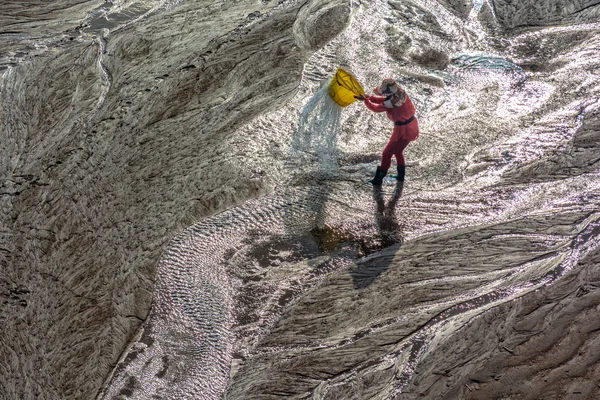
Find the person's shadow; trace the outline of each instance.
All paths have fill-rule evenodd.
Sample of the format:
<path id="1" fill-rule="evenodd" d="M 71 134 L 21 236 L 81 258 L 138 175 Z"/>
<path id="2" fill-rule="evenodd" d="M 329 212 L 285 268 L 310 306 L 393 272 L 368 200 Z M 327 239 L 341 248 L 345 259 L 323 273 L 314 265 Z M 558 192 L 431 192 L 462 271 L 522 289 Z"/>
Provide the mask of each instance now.
<path id="1" fill-rule="evenodd" d="M 375 204 L 375 220 L 378 230 L 378 236 L 374 237 L 369 244 L 368 254 L 395 245 L 401 245 L 402 241 L 401 229 L 396 219 L 396 206 L 398 201 L 402 194 L 404 182 L 397 181 L 392 196 L 386 204 L 384 197 L 384 193 L 381 186 L 373 186 L 373 197 Z M 353 278 L 355 289 L 363 289 L 369 286 L 382 273 L 389 267 L 389 262 L 392 258 L 380 258 L 377 262 L 359 263 L 356 269 L 350 272 Z"/>

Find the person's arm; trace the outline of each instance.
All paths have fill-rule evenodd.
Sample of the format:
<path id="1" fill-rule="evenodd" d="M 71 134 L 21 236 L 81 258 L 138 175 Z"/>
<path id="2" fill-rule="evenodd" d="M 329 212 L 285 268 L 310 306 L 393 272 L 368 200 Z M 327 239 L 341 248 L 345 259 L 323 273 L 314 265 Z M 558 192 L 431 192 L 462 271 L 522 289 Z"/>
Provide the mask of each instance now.
<path id="1" fill-rule="evenodd" d="M 372 103 L 381 104 L 386 100 L 386 97 L 384 96 L 364 96 L 369 99 Z"/>
<path id="2" fill-rule="evenodd" d="M 383 112 L 389 110 L 389 108 L 384 105 L 382 101 L 385 101 L 385 97 L 375 96 L 372 96 L 368 97 L 364 97 L 364 103 L 367 108 L 372 111 L 377 112 Z M 379 100 L 382 99 L 381 103 Z"/>

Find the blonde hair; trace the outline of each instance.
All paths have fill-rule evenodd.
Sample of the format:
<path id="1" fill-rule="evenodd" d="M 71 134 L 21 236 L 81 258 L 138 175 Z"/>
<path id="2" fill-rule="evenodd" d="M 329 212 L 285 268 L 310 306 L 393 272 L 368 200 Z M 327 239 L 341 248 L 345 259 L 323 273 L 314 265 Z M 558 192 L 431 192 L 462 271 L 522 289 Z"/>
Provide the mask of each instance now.
<path id="1" fill-rule="evenodd" d="M 392 95 L 392 101 L 395 105 L 399 106 L 403 104 L 406 100 L 408 96 L 404 89 L 398 87 L 398 91 Z"/>

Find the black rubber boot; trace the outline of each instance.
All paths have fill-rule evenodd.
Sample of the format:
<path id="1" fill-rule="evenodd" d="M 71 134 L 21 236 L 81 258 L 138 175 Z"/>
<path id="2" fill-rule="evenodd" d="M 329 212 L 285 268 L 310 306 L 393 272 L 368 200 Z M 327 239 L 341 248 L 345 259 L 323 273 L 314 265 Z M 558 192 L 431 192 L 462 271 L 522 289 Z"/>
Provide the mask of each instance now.
<path id="1" fill-rule="evenodd" d="M 387 170 L 382 170 L 378 165 L 375 175 L 376 176 L 372 179 L 367 181 L 367 182 L 377 186 L 382 185 L 383 178 L 387 175 Z"/>
<path id="2" fill-rule="evenodd" d="M 400 166 L 398 164 L 397 168 L 397 172 L 396 179 L 399 181 L 403 182 L 405 177 L 405 167 L 404 165 Z"/>

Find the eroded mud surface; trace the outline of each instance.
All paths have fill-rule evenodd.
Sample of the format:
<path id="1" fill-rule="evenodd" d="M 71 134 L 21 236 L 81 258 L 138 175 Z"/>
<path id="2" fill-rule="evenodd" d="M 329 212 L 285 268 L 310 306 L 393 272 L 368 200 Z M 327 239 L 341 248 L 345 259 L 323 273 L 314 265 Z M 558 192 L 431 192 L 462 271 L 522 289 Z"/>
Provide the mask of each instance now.
<path id="1" fill-rule="evenodd" d="M 592 1 L 539 2 L 381 1 L 250 1 L 198 3 L 144 0 L 40 3 L 4 2 L 0 7 L 1 140 L 0 153 L 0 322 L 0 399 L 64 398 L 313 398 L 318 399 L 507 398 L 598 398 L 597 343 L 599 208 L 599 5 Z M 323 89 L 339 65 L 352 71 L 368 90 L 390 75 L 405 87 L 417 107 L 421 136 L 407 148 L 407 181 L 402 185 L 389 180 L 377 191 L 362 183 L 372 175 L 390 133 L 389 121 L 356 103 L 344 109 L 335 108 Z"/>

